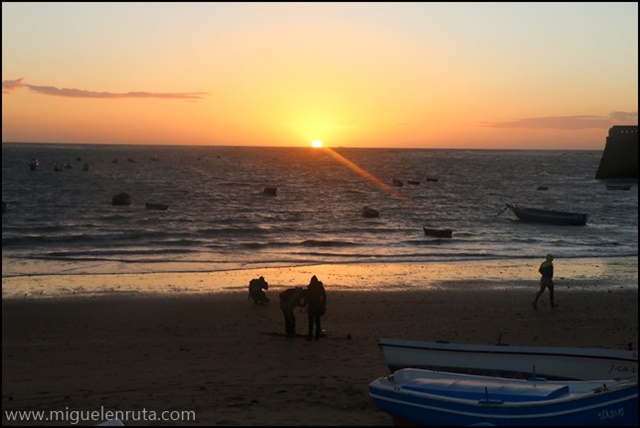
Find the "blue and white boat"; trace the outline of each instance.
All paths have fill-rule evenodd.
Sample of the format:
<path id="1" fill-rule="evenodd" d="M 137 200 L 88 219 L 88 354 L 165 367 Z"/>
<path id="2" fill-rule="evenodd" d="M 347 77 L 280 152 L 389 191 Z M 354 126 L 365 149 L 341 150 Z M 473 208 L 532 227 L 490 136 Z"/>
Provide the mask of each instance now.
<path id="1" fill-rule="evenodd" d="M 395 425 L 449 426 L 496 425 L 521 426 L 638 426 L 638 379 L 578 381 L 550 381 L 543 378 L 516 379 L 417 369 L 401 369 L 390 375 L 378 378 L 369 384 L 369 395 L 380 410 L 392 416 Z"/>

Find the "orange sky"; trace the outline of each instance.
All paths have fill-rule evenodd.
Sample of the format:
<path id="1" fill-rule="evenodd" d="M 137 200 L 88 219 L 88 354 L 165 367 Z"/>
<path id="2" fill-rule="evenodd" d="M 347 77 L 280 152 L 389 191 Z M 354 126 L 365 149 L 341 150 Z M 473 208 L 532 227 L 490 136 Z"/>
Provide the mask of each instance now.
<path id="1" fill-rule="evenodd" d="M 3 77 L 2 142 L 306 146 L 318 138 L 327 146 L 364 147 L 602 149 L 610 125 L 637 124 L 638 82 L 638 3 L 133 3 L 3 3 Z"/>

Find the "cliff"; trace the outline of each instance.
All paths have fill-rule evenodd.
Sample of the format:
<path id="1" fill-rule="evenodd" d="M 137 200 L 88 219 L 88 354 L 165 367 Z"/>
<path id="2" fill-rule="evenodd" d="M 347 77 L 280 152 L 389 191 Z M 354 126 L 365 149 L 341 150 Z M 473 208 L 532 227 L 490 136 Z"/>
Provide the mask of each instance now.
<path id="1" fill-rule="evenodd" d="M 609 129 L 609 134 L 606 139 L 606 143 L 595 178 L 598 179 L 623 178 L 638 178 L 638 125 L 633 126 L 614 126 Z"/>

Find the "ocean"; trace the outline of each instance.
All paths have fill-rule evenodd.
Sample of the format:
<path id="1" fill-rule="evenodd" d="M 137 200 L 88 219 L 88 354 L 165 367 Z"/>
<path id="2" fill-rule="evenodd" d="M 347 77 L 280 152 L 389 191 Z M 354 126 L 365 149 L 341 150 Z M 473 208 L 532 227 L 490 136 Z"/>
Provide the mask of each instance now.
<path id="1" fill-rule="evenodd" d="M 199 272 L 322 264 L 424 262 L 542 258 L 549 252 L 561 258 L 625 257 L 638 255 L 638 180 L 629 181 L 633 188 L 628 191 L 607 191 L 604 181 L 594 179 L 603 151 L 397 149 L 188 146 L 142 146 L 2 143 L 2 198 L 8 207 L 2 215 L 2 276 L 98 273 Z M 559 226 L 521 222 L 505 207 L 506 202 L 532 207 L 589 213 L 587 226 Z M 422 226 L 453 229 L 452 238 L 426 237 Z M 131 205 L 112 205 L 113 196 L 124 192 L 130 195 Z M 379 211 L 379 218 L 365 218 L 361 212 L 366 205 Z M 167 210 L 147 209 L 145 203 L 168 205 Z M 32 171 L 28 165 L 32 158 L 40 160 L 40 168 Z M 277 187 L 276 195 L 264 194 L 265 187 Z M 403 187 L 391 186 L 393 178 L 403 182 Z"/>

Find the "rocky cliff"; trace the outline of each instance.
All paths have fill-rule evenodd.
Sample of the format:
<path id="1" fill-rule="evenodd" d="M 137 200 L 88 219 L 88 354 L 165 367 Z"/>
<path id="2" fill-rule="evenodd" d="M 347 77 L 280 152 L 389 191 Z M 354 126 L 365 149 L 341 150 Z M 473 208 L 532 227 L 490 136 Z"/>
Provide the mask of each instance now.
<path id="1" fill-rule="evenodd" d="M 606 143 L 595 178 L 598 179 L 623 178 L 638 178 L 638 125 L 633 126 L 614 126 L 609 129 L 609 134 L 606 139 Z"/>

